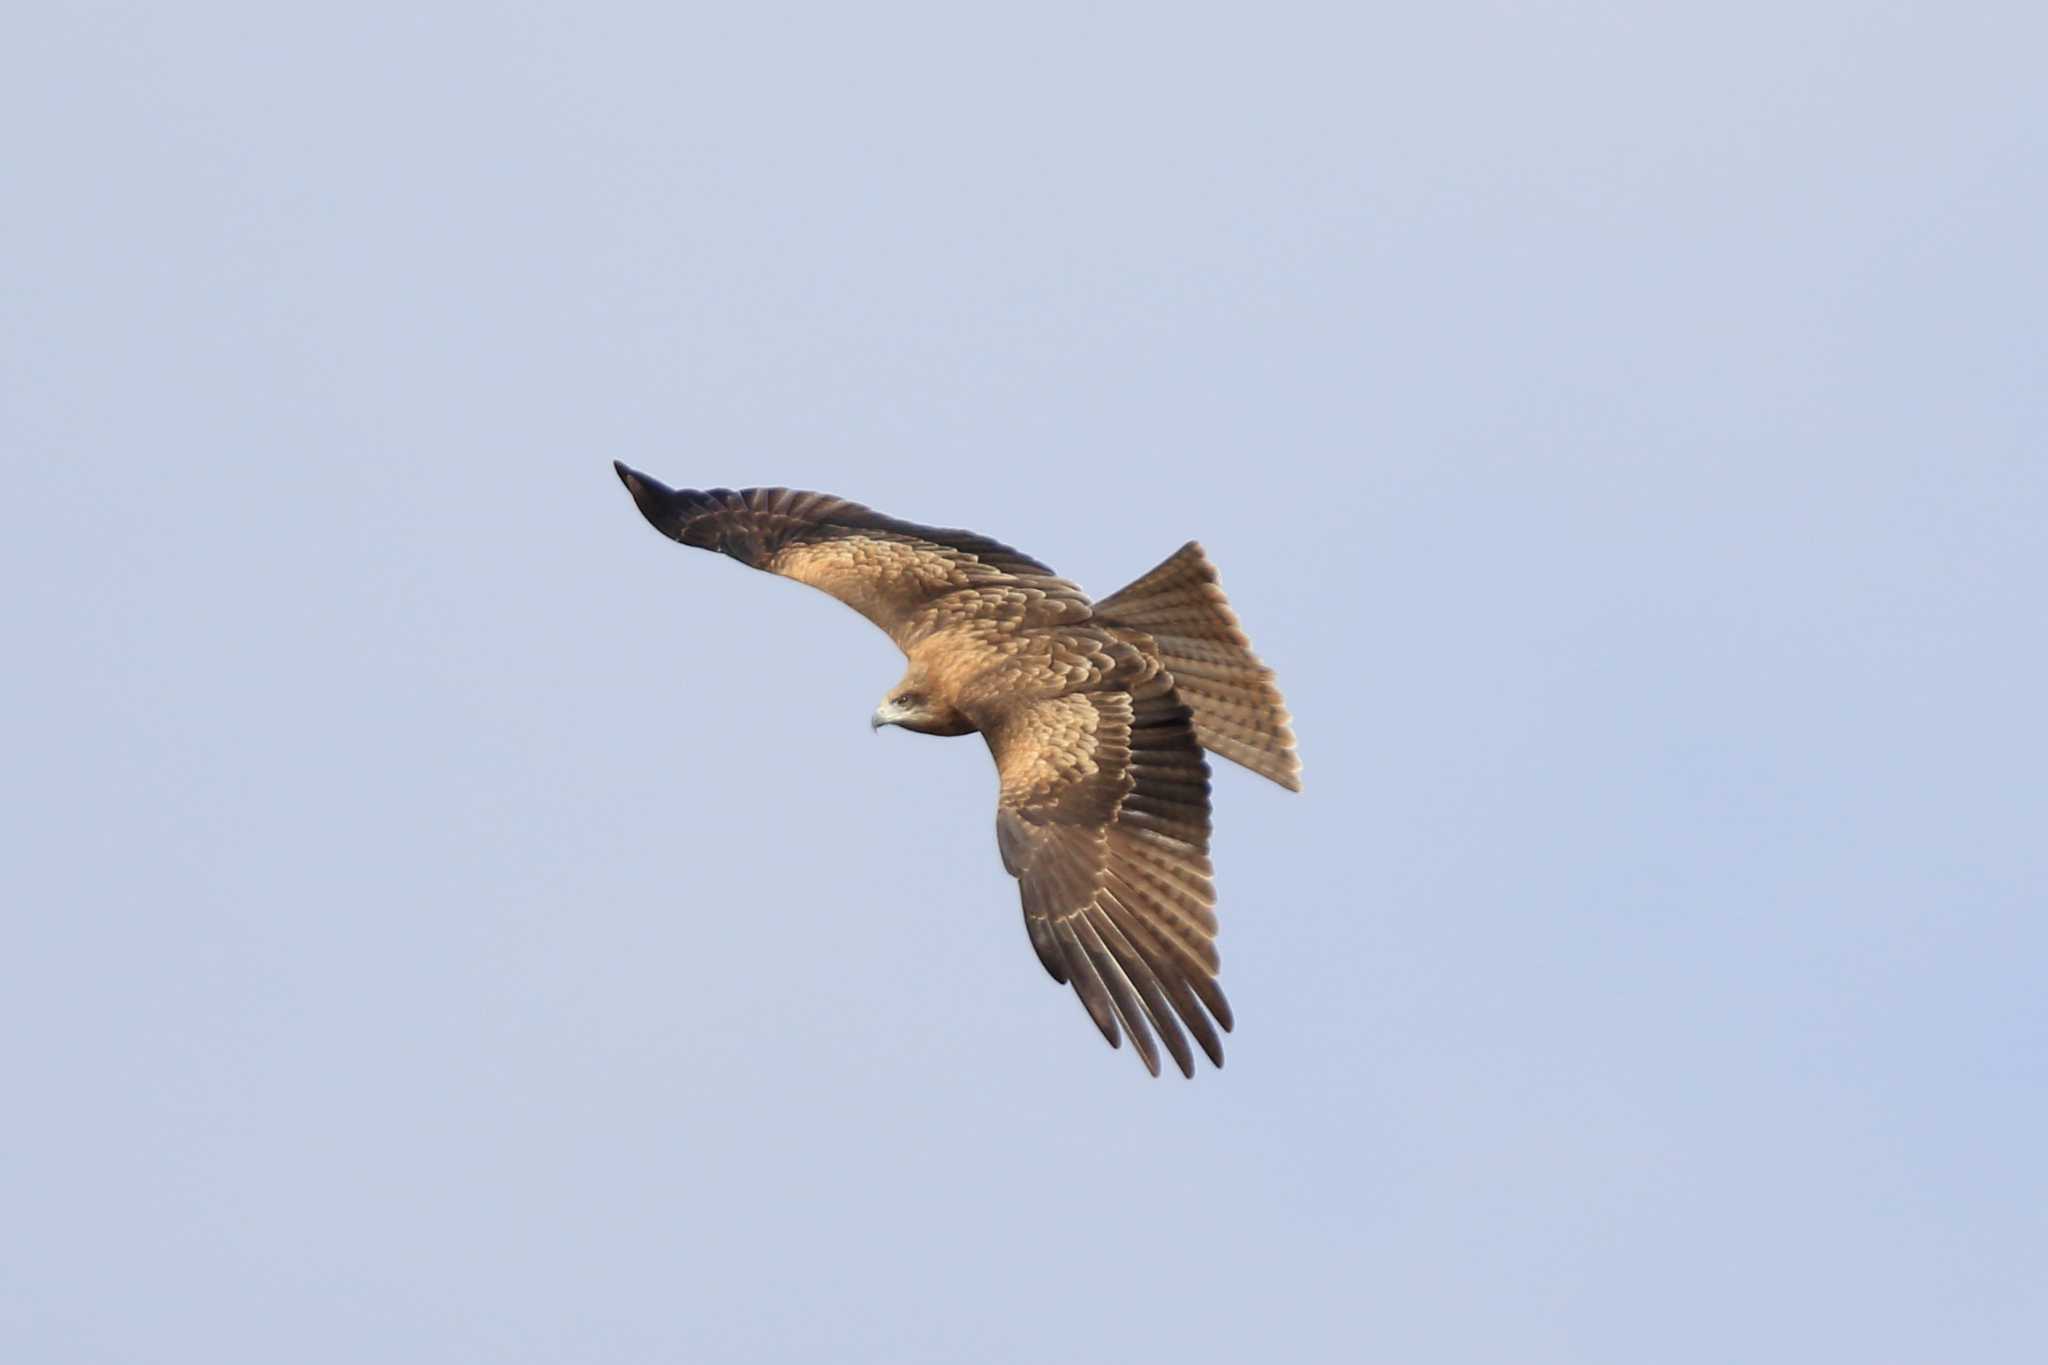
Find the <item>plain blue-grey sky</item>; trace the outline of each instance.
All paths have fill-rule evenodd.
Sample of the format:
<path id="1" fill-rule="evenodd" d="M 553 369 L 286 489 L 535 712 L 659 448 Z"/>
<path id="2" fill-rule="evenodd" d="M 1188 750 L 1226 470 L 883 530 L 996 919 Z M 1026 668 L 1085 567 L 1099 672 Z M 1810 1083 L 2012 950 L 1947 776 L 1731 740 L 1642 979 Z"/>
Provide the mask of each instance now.
<path id="1" fill-rule="evenodd" d="M 23 1362 L 876 1361 L 2033 1362 L 2048 1348 L 2048 725 L 2048 343 L 2048 18 L 2029 4 L 1452 4 L 1419 6 L 28 6 L 0 34 L 0 431 L 5 457 L 5 903 L 0 942 L 0 1357 Z M 1226 985 L 1239 1018 L 1225 1071 L 1151 1082 L 1037 966 L 995 846 L 985 747 L 867 729 L 901 662 L 883 636 L 828 598 L 655 537 L 611 475 L 617 457 L 679 486 L 794 484 L 1008 540 L 1103 593 L 1199 536 L 1295 710 L 1308 790 L 1298 798 L 1219 764 L 1216 837 Z"/>

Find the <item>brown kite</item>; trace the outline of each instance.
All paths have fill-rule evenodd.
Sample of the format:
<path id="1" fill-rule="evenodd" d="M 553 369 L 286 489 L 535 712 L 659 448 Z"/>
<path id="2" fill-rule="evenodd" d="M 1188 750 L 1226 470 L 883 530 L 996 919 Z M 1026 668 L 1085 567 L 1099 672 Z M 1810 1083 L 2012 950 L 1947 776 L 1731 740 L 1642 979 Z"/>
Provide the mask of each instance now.
<path id="1" fill-rule="evenodd" d="M 1300 773 L 1289 716 L 1270 671 L 1254 657 L 1199 544 L 1191 542 L 1131 585 L 1098 603 L 1043 564 L 981 535 L 902 522 L 832 495 L 778 488 L 675 490 L 620 464 L 616 470 L 648 522 L 671 538 L 822 589 L 882 628 L 909 659 L 908 670 L 874 714 L 872 722 L 940 736 L 983 734 L 1000 775 L 996 836 L 1005 868 L 1020 881 L 1026 929 L 1041 962 L 1056 981 L 1070 984 L 1111 1046 L 1127 1031 L 1148 1071 L 1160 1071 L 1155 1032 L 1184 1074 L 1193 1076 L 1193 1058 L 1182 1026 L 1219 1068 L 1232 1014 L 1218 986 L 1206 749 L 1296 791 Z"/>

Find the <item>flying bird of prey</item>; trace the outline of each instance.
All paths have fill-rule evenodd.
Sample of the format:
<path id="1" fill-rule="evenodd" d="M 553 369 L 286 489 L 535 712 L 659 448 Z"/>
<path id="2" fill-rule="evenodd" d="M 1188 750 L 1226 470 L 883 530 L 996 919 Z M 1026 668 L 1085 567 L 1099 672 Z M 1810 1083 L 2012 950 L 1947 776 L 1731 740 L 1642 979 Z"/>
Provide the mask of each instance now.
<path id="1" fill-rule="evenodd" d="M 1199 544 L 1191 542 L 1126 588 L 1098 602 L 1038 561 L 980 535 L 902 522 L 832 495 L 778 488 L 679 490 L 615 463 L 641 513 L 674 540 L 822 589 L 878 625 L 908 657 L 908 667 L 870 722 L 940 736 L 983 735 L 998 770 L 997 842 L 1004 866 L 1019 881 L 1027 935 L 1047 973 L 1072 987 L 1111 1046 L 1126 1032 L 1149 1072 L 1161 1069 L 1155 1033 L 1185 1076 L 1194 1072 L 1189 1033 L 1216 1067 L 1224 1061 L 1217 1029 L 1230 1030 L 1232 1013 L 1217 983 L 1207 750 L 1298 792 L 1299 767 L 1287 711 L 1269 670 L 1254 657 Z"/>

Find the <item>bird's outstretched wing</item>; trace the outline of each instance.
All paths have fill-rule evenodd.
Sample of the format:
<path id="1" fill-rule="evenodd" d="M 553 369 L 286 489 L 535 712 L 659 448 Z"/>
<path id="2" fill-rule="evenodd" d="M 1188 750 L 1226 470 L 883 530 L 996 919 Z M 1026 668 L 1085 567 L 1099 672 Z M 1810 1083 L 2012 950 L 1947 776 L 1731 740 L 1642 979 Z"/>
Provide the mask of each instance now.
<path id="1" fill-rule="evenodd" d="M 747 565 L 812 585 L 854 608 L 904 647 L 961 616 L 1031 615 L 1034 624 L 1086 621 L 1092 609 L 1083 591 L 1040 562 L 995 541 L 967 531 L 928 527 L 887 517 L 857 503 L 825 494 L 779 488 L 676 490 L 615 461 L 615 469 L 647 520 L 659 531 L 685 545 L 721 552 Z"/>
<path id="2" fill-rule="evenodd" d="M 1192 1055 L 1182 1025 L 1219 1068 L 1224 1060 L 1216 1026 L 1230 1030 L 1232 1015 L 1219 987 L 1210 837 L 1209 771 L 1185 708 L 1162 675 L 1127 690 L 1084 691 L 1016 704 L 982 727 L 1002 778 L 996 829 L 1004 865 L 1020 882 L 1026 927 L 1041 962 L 1055 980 L 1070 984 L 1111 1046 L 1120 1045 L 1119 1021 L 1150 1072 L 1160 1071 L 1154 1031 L 1185 1075 L 1193 1075 Z"/>

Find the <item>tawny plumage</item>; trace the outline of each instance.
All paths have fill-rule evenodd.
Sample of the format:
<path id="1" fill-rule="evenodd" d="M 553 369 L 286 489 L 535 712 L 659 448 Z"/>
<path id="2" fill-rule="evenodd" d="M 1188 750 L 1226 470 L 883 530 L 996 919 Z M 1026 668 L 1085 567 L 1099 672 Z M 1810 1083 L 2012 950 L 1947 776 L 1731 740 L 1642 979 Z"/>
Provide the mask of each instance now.
<path id="1" fill-rule="evenodd" d="M 1027 934 L 1048 974 L 1071 987 L 1112 1047 L 1127 1033 L 1148 1070 L 1158 1075 L 1160 1043 L 1186 1076 L 1195 1068 L 1187 1036 L 1220 1068 L 1232 1015 L 1218 984 L 1207 750 L 1299 791 L 1299 765 L 1287 710 L 1270 671 L 1256 659 L 1199 545 L 1191 542 L 1130 586 L 1098 603 L 1040 562 L 982 536 L 899 521 L 832 495 L 783 489 L 678 491 L 619 464 L 616 469 L 647 521 L 671 538 L 819 588 L 852 607 L 891 636 L 910 664 L 871 722 L 940 735 L 983 734 L 1000 775 L 996 836 L 1005 868 L 1019 880 Z"/>

